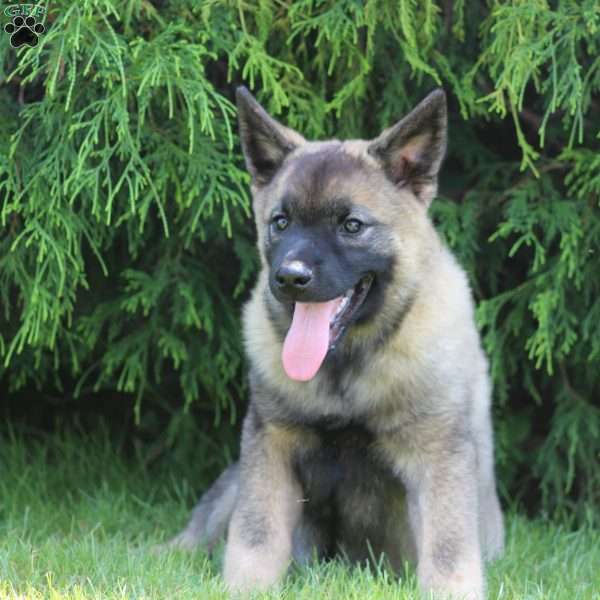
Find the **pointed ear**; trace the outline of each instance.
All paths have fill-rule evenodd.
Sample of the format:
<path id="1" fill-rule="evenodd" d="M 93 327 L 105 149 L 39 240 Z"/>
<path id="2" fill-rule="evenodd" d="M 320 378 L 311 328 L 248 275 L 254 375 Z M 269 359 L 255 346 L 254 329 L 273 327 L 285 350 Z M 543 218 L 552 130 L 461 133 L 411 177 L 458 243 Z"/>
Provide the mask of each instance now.
<path id="1" fill-rule="evenodd" d="M 270 116 L 244 86 L 237 88 L 236 93 L 240 137 L 247 168 L 257 186 L 266 185 L 273 177 L 282 164 L 286 156 L 305 141 L 300 134 L 282 125 Z"/>
<path id="2" fill-rule="evenodd" d="M 419 200 L 428 206 L 437 191 L 437 176 L 446 150 L 447 124 L 446 98 L 443 90 L 437 89 L 431 93 L 410 113 L 395 125 L 385 131 L 369 145 L 368 151 L 381 165 L 389 179 L 399 187 L 410 187 Z"/>

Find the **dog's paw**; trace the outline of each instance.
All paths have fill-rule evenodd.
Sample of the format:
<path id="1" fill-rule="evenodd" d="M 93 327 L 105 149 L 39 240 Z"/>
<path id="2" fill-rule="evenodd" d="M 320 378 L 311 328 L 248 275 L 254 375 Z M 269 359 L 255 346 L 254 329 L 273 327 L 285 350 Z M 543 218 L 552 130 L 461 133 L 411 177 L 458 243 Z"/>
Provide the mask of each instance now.
<path id="1" fill-rule="evenodd" d="M 481 564 L 479 560 L 473 560 L 456 566 L 450 573 L 441 571 L 432 565 L 422 566 L 417 570 L 421 589 L 427 598 L 433 598 L 437 600 L 484 600 L 486 596 L 483 575 L 481 569 Z"/>
<path id="2" fill-rule="evenodd" d="M 38 23 L 32 15 L 25 18 L 16 15 L 12 20 L 12 22 L 5 25 L 4 29 L 6 33 L 11 34 L 10 41 L 11 45 L 15 48 L 19 48 L 23 45 L 27 45 L 34 48 L 38 43 L 39 35 L 44 34 L 45 28 L 42 23 Z"/>

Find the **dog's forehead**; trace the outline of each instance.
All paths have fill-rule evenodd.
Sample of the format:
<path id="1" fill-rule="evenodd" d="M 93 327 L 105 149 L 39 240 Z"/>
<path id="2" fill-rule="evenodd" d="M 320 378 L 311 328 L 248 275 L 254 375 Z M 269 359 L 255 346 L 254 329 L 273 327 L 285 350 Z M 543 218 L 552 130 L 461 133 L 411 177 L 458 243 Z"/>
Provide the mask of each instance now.
<path id="1" fill-rule="evenodd" d="M 374 168 L 360 152 L 360 148 L 348 146 L 348 142 L 339 142 L 335 141 L 312 144 L 291 157 L 283 173 L 279 188 L 286 199 L 286 203 L 291 211 L 307 219 L 318 218 L 329 213 L 345 201 L 349 203 L 360 202 L 360 189 L 367 187 L 369 179 L 374 175 Z"/>

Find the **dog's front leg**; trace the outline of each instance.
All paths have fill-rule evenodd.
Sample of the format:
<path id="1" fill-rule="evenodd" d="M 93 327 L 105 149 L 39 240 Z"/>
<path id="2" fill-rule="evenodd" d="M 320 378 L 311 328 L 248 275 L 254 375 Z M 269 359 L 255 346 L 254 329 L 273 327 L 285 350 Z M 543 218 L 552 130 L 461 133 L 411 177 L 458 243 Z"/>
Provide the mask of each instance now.
<path id="1" fill-rule="evenodd" d="M 250 414 L 244 425 L 240 463 L 240 484 L 238 500 L 230 523 L 224 562 L 224 576 L 227 586 L 232 590 L 247 591 L 264 589 L 278 581 L 285 573 L 291 558 L 292 535 L 300 517 L 302 492 L 292 470 L 292 454 L 296 438 L 289 430 L 273 425 L 256 427 Z"/>
<path id="2" fill-rule="evenodd" d="M 408 497 L 408 512 L 417 552 L 417 575 L 420 586 L 425 592 L 433 592 L 435 598 L 448 598 L 466 600 L 480 600 L 484 598 L 484 584 L 478 524 L 477 468 L 474 447 L 468 442 L 461 442 L 460 447 L 446 448 L 438 452 L 428 453 L 405 468 Z"/>

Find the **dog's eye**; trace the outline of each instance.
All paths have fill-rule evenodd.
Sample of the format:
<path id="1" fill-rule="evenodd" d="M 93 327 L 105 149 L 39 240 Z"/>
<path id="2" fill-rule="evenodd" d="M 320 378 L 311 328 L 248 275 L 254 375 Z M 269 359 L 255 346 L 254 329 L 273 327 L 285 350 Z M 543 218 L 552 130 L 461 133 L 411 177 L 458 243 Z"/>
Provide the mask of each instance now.
<path id="1" fill-rule="evenodd" d="M 358 233 L 361 229 L 363 225 L 361 221 L 355 218 L 349 218 L 344 221 L 343 228 L 348 233 L 354 234 Z"/>
<path id="2" fill-rule="evenodd" d="M 289 223 L 288 218 L 282 215 L 278 215 L 274 217 L 273 222 L 275 226 L 279 231 L 284 231 L 288 226 Z"/>

